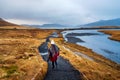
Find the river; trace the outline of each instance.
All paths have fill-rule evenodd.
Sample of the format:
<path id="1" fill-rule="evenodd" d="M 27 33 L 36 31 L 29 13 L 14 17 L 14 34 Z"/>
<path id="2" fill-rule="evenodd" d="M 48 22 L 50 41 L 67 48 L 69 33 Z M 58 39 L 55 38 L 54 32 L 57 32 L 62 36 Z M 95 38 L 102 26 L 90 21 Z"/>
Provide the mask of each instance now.
<path id="1" fill-rule="evenodd" d="M 67 30 L 69 31 L 64 31 L 62 32 L 63 36 L 66 41 L 71 41 L 74 43 L 79 44 L 77 45 L 81 45 L 83 46 L 91 49 L 98 54 L 99 54 L 119 64 L 120 64 L 120 42 L 112 40 L 111 40 L 107 37 L 111 36 L 100 32 L 97 31 L 99 30 Z M 80 39 L 80 40 L 76 42 L 75 40 L 75 42 L 73 41 L 72 40 L 72 38 L 74 38 L 73 40 L 78 39 Z M 70 40 L 68 40 L 69 38 Z"/>

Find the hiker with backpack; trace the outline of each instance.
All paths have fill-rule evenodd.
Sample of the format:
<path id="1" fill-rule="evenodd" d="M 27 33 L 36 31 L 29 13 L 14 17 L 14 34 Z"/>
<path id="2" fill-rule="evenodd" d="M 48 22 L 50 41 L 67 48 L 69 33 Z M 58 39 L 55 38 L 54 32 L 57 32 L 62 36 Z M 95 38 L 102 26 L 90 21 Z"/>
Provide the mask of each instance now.
<path id="1" fill-rule="evenodd" d="M 59 49 L 57 45 L 55 43 L 53 39 L 50 44 L 48 42 L 48 60 L 46 61 L 49 61 L 49 59 L 52 63 L 52 67 L 54 70 L 55 64 L 57 68 L 57 59 L 59 55 Z"/>

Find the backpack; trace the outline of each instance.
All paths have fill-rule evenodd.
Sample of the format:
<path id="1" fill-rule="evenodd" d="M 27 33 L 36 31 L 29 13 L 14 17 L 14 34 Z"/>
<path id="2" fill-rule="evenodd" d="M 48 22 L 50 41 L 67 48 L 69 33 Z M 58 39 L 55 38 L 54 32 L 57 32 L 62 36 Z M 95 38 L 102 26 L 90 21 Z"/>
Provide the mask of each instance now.
<path id="1" fill-rule="evenodd" d="M 59 54 L 59 50 L 58 52 L 55 48 L 55 46 L 51 47 L 50 47 L 48 51 L 49 51 L 49 59 L 52 61 L 56 61 Z"/>
<path id="2" fill-rule="evenodd" d="M 54 44 L 52 44 L 52 49 L 55 54 L 58 54 L 59 52 L 59 48 Z"/>
<path id="3" fill-rule="evenodd" d="M 53 57 L 53 53 L 51 47 L 50 48 L 48 51 L 49 51 L 49 57 Z"/>

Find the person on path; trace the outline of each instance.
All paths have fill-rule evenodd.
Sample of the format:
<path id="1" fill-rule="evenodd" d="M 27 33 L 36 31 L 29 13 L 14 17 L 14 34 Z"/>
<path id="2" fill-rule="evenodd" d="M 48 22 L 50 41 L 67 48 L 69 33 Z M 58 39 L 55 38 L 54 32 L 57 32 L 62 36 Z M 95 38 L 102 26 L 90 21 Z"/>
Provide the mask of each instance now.
<path id="1" fill-rule="evenodd" d="M 49 61 L 49 59 L 52 63 L 52 67 L 54 70 L 55 64 L 57 68 L 57 59 L 59 55 L 59 49 L 57 45 L 55 43 L 53 39 L 50 44 L 48 42 L 48 60 L 46 61 Z"/>

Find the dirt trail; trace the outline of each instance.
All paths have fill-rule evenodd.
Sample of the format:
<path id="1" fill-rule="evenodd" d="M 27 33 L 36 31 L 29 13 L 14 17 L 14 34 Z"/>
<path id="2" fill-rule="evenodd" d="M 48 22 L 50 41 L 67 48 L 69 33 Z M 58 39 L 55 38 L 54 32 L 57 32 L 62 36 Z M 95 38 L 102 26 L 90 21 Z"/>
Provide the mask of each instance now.
<path id="1" fill-rule="evenodd" d="M 72 65 L 66 60 L 61 57 L 59 57 L 57 61 L 58 63 L 57 67 L 54 68 L 56 69 L 52 69 L 52 65 L 50 61 L 48 63 L 48 71 L 46 76 L 44 80 L 82 80 L 80 76 L 82 74 L 78 73 L 80 72 L 78 71 L 72 67 Z M 40 53 L 46 53 L 47 49 L 46 48 L 47 45 L 46 42 L 42 44 L 39 49 Z M 47 58 L 47 55 L 42 55 L 43 58 L 46 62 Z"/>

